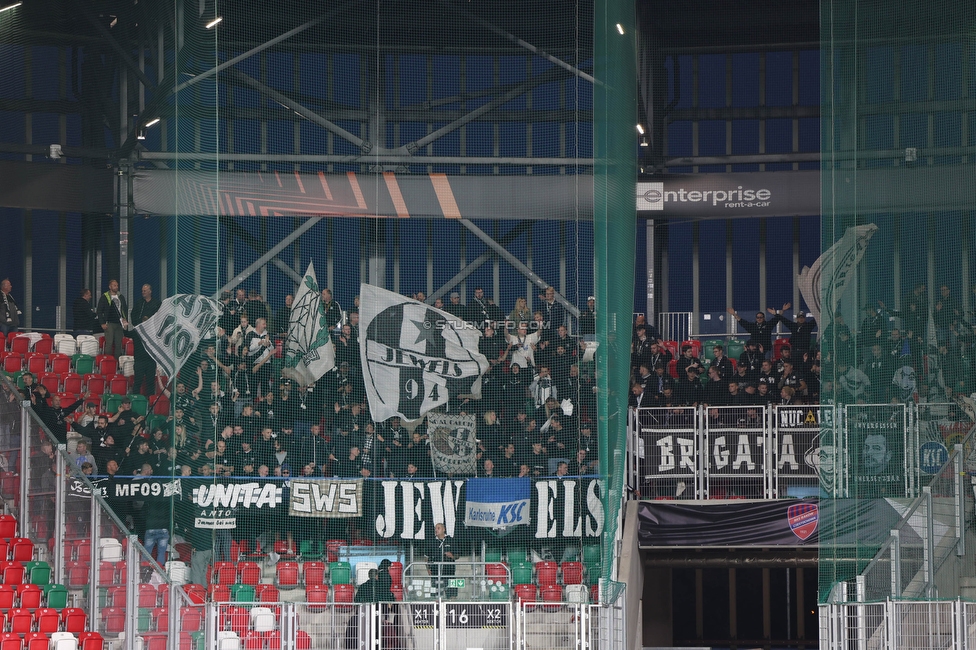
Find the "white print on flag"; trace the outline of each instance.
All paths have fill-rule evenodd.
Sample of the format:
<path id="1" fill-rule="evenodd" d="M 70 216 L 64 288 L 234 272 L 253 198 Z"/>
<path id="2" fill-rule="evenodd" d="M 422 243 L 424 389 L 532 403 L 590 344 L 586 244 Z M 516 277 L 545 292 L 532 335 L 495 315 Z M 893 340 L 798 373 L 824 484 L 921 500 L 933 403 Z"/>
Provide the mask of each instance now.
<path id="1" fill-rule="evenodd" d="M 147 351 L 159 365 L 165 376 L 175 377 L 184 363 L 197 348 L 201 340 L 212 332 L 222 311 L 220 303 L 208 297 L 186 294 L 178 294 L 163 301 L 158 312 L 148 320 L 135 327 Z"/>
<path id="2" fill-rule="evenodd" d="M 381 288 L 370 285 L 361 285 L 360 354 L 371 415 L 376 422 L 395 416 L 414 421 L 432 409 L 449 403 L 449 399 L 468 394 L 480 399 L 481 377 L 489 367 L 486 357 L 477 350 L 481 332 L 441 325 L 453 318 L 450 314 Z"/>

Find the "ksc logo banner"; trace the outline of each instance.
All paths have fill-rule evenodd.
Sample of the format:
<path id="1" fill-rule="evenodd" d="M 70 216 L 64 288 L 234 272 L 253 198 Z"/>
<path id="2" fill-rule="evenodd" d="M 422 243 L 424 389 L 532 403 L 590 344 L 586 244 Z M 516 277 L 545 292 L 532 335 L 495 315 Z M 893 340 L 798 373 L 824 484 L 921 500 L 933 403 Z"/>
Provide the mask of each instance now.
<path id="1" fill-rule="evenodd" d="M 527 478 L 513 478 L 511 479 L 468 479 L 465 509 L 465 526 L 499 528 L 530 523 L 531 480 Z"/>

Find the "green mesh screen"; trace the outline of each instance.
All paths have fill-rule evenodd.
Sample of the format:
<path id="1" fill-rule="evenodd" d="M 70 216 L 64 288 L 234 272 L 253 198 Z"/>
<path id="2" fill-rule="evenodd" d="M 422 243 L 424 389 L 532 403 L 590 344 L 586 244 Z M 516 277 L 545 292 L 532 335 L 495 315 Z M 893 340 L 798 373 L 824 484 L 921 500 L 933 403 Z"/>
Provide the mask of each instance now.
<path id="1" fill-rule="evenodd" d="M 390 559 L 404 563 L 405 597 L 510 597 L 514 585 L 544 581 L 531 571 L 533 560 L 575 561 L 585 584 L 610 577 L 622 489 L 630 320 L 633 299 L 635 40 L 633 3 L 466 3 L 285 3 L 257 9 L 222 3 L 177 3 L 152 10 L 160 27 L 158 47 L 145 53 L 152 81 L 131 120 L 125 169 L 130 202 L 120 212 L 122 228 L 131 232 L 131 273 L 121 290 L 135 310 L 146 278 L 163 307 L 136 342 L 136 375 L 146 370 L 142 346 L 182 363 L 178 373 L 157 369 L 165 398 L 133 399 L 134 410 L 147 409 L 118 476 L 152 465 L 159 493 L 134 509 L 125 477 L 106 482 L 110 501 L 139 534 L 159 526 L 196 551 L 189 580 L 201 583 L 207 562 L 257 560 L 356 563 Z M 484 561 L 507 563 L 507 579 L 483 581 Z M 454 546 L 451 558 L 437 545 L 435 526 L 444 523 Z M 488 476 L 525 478 L 497 487 L 473 480 Z M 169 479 L 179 479 L 180 497 L 171 496 Z M 205 297 L 222 304 L 219 319 Z"/>
<path id="2" fill-rule="evenodd" d="M 838 418 L 823 433 L 822 463 L 828 463 L 840 478 L 822 502 L 820 585 L 823 599 L 838 581 L 853 579 L 888 540 L 888 532 L 900 516 L 886 511 L 888 504 L 909 504 L 939 471 L 930 450 L 960 442 L 973 422 L 963 408 L 972 391 L 973 301 L 971 266 L 973 250 L 971 173 L 972 117 L 966 108 L 973 65 L 971 43 L 974 9 L 970 3 L 889 2 L 823 2 L 822 7 L 823 262 L 820 288 L 824 401 L 836 405 Z M 920 578 L 921 540 L 903 531 L 902 574 L 905 587 Z M 903 596 L 886 587 L 874 596 Z M 945 495 L 933 487 L 936 500 Z"/>

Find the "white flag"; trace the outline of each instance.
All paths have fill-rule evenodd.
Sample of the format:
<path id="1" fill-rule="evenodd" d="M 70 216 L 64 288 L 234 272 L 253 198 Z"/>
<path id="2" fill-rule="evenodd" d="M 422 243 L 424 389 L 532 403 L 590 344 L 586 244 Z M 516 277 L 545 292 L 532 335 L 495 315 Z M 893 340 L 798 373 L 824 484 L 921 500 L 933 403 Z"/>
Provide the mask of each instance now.
<path id="1" fill-rule="evenodd" d="M 806 303 L 817 322 L 827 322 L 821 320 L 821 313 L 825 312 L 828 320 L 832 320 L 848 282 L 864 254 L 872 236 L 879 228 L 873 224 L 867 224 L 847 229 L 842 237 L 816 260 L 812 267 L 804 267 L 798 280 L 798 285 Z"/>
<path id="2" fill-rule="evenodd" d="M 427 417 L 429 446 L 434 470 L 451 474 L 475 474 L 477 469 L 477 458 L 476 419 L 474 415 L 431 413 Z"/>
<path id="3" fill-rule="evenodd" d="M 433 408 L 448 403 L 451 397 L 470 394 L 480 398 L 481 376 L 490 368 L 487 358 L 479 352 L 480 331 L 446 312 L 375 286 L 363 284 L 360 293 L 360 353 L 371 417 L 378 422 L 396 415 L 408 421 L 417 419 Z"/>
<path id="4" fill-rule="evenodd" d="M 288 335 L 284 348 L 284 364 L 282 375 L 292 379 L 303 385 L 309 385 L 318 379 L 335 366 L 335 354 L 334 347 L 322 308 L 321 293 L 317 283 L 313 265 L 311 262 L 292 305 Z"/>
<path id="5" fill-rule="evenodd" d="M 213 330 L 222 312 L 222 307 L 220 303 L 210 298 L 198 295 L 179 294 L 163 300 L 159 311 L 145 322 L 135 327 L 146 350 L 155 360 L 166 376 L 175 377 L 184 363 L 196 350 L 201 340 Z"/>

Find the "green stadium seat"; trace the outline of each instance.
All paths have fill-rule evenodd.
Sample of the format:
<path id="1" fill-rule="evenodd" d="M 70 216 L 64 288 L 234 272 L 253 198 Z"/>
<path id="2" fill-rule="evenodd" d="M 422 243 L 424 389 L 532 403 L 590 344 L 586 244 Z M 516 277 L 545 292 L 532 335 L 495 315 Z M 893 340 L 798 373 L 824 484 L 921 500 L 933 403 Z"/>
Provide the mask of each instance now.
<path id="1" fill-rule="evenodd" d="M 494 563 L 501 562 L 502 553 L 500 548 L 494 547 L 490 547 L 485 550 L 484 559 L 485 563 Z"/>
<path id="2" fill-rule="evenodd" d="M 24 563 L 25 575 L 25 582 L 41 586 L 50 584 L 51 580 L 51 567 L 47 562 L 41 561 L 30 561 Z"/>
<path id="3" fill-rule="evenodd" d="M 722 339 L 710 339 L 703 342 L 703 361 L 706 360 L 710 361 L 714 359 L 714 355 L 713 348 L 716 346 L 725 346 L 725 341 Z"/>
<path id="4" fill-rule="evenodd" d="M 728 341 L 726 352 L 726 356 L 737 361 L 744 350 L 745 342 L 737 339 L 733 339 Z"/>
<path id="5" fill-rule="evenodd" d="M 591 564 L 599 563 L 601 560 L 601 550 L 599 545 L 593 544 L 583 545 L 583 552 L 582 554 L 584 563 Z"/>
<path id="6" fill-rule="evenodd" d="M 513 583 L 517 585 L 522 584 L 531 584 L 533 581 L 533 568 L 531 563 L 527 562 L 511 563 L 511 571 Z"/>
<path id="7" fill-rule="evenodd" d="M 46 590 L 46 606 L 55 609 L 63 609 L 68 606 L 68 591 L 65 585 L 59 584 L 50 584 L 45 586 Z"/>
<path id="8" fill-rule="evenodd" d="M 330 584 L 335 585 L 342 584 L 346 585 L 351 584 L 351 565 L 347 562 L 332 562 L 329 566 L 329 570 Z"/>
<path id="9" fill-rule="evenodd" d="M 104 407 L 106 412 L 113 414 L 115 414 L 119 409 L 123 399 L 125 399 L 126 396 L 114 394 L 106 394 L 104 397 L 105 402 Z"/>
<path id="10" fill-rule="evenodd" d="M 325 554 L 324 543 L 320 540 L 304 540 L 300 542 L 299 553 L 303 560 L 321 560 Z"/>
<path id="11" fill-rule="evenodd" d="M 76 374 L 82 375 L 93 373 L 95 360 L 92 356 L 84 354 L 76 354 L 71 357 L 72 361 L 72 365 Z"/>
<path id="12" fill-rule="evenodd" d="M 528 559 L 527 552 L 525 547 L 513 547 L 508 549 L 506 553 L 509 564 L 514 564 L 520 562 L 526 562 Z"/>
<path id="13" fill-rule="evenodd" d="M 230 588 L 232 600 L 236 602 L 253 602 L 256 600 L 255 595 L 255 588 L 253 585 L 239 584 L 233 584 Z"/>
<path id="14" fill-rule="evenodd" d="M 148 413 L 148 398 L 143 395 L 136 394 L 134 395 L 128 395 L 131 402 L 131 409 L 136 415 L 146 416 Z"/>

